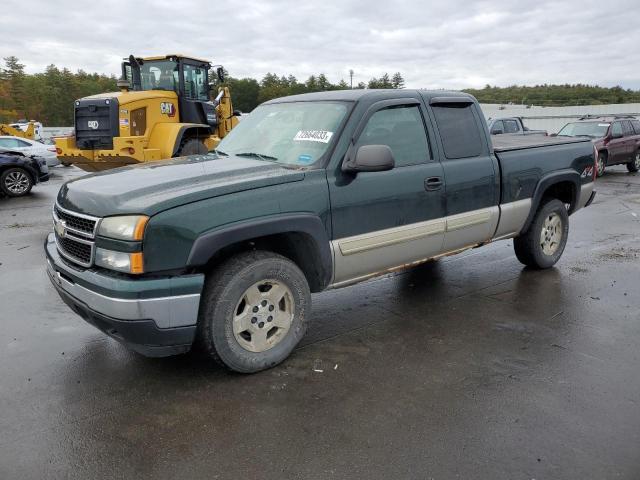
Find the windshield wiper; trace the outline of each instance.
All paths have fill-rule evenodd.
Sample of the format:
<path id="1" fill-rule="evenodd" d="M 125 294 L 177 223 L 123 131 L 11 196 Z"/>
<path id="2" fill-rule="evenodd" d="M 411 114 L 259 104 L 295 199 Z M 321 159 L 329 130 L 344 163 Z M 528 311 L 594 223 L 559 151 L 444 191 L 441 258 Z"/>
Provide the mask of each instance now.
<path id="1" fill-rule="evenodd" d="M 216 149 L 215 149 L 211 151 L 220 156 L 229 156 L 229 154 L 220 150 Z"/>
<path id="2" fill-rule="evenodd" d="M 270 155 L 261 154 L 253 152 L 244 152 L 240 153 L 235 153 L 236 156 L 242 156 L 246 157 L 257 158 L 264 161 L 277 161 L 278 159 L 277 157 L 269 156 Z"/>

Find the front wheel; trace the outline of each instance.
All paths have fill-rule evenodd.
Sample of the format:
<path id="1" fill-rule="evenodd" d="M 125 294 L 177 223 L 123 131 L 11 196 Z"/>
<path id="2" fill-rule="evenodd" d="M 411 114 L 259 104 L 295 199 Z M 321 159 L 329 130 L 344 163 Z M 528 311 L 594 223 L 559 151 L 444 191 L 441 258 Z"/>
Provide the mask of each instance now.
<path id="1" fill-rule="evenodd" d="M 280 255 L 265 251 L 250 251 L 232 257 L 210 274 L 205 284 L 198 322 L 198 342 L 206 354 L 229 369 L 243 373 L 252 373 L 275 366 L 287 358 L 304 335 L 311 304 L 309 287 L 305 276 L 295 263 Z"/>
<path id="2" fill-rule="evenodd" d="M 569 218 L 565 204 L 558 199 L 552 199 L 540 206 L 528 230 L 514 240 L 514 250 L 519 261 L 525 265 L 539 269 L 550 268 L 559 260 L 566 246 L 569 228 Z"/>
<path id="3" fill-rule="evenodd" d="M 23 169 L 18 167 L 14 168 L 10 168 L 4 171 L 0 177 L 0 188 L 4 194 L 10 197 L 17 197 L 25 195 L 29 193 L 33 186 L 33 180 L 29 173 Z"/>
<path id="4" fill-rule="evenodd" d="M 597 176 L 597 177 L 601 177 L 604 173 L 605 172 L 606 158 L 605 154 L 601 153 L 598 156 L 596 164 Z"/>
<path id="5" fill-rule="evenodd" d="M 637 151 L 634 159 L 631 163 L 627 163 L 627 168 L 629 172 L 633 173 L 638 172 L 639 169 L 640 171 L 640 151 Z"/>

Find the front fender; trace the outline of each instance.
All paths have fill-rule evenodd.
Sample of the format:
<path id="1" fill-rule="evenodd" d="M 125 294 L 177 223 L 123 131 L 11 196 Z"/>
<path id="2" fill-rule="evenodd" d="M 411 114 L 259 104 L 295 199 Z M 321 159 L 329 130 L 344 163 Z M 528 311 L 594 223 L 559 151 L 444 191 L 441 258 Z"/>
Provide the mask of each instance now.
<path id="1" fill-rule="evenodd" d="M 205 266 L 214 256 L 217 252 L 224 248 L 232 245 L 275 234 L 301 233 L 313 240 L 313 251 L 308 252 L 309 256 L 314 256 L 316 260 L 316 268 L 319 274 L 320 283 L 324 286 L 329 284 L 332 276 L 333 264 L 330 244 L 324 224 L 319 216 L 311 214 L 299 213 L 282 214 L 244 221 L 222 227 L 203 234 L 197 238 L 192 247 L 187 262 L 188 267 L 196 268 Z"/>

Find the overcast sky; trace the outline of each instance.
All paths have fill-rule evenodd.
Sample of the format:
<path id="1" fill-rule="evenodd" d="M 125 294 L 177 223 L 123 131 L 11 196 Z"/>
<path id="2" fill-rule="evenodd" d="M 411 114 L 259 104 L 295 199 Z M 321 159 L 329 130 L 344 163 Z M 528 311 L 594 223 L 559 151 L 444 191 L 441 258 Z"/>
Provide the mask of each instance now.
<path id="1" fill-rule="evenodd" d="M 17 55 L 30 73 L 43 71 L 47 64 L 117 75 L 122 57 L 184 52 L 223 64 L 232 76 L 261 78 L 267 72 L 296 76 L 301 81 L 311 74 L 323 72 L 333 82 L 349 78 L 349 68 L 355 71 L 354 84 L 384 73 L 402 72 L 407 87 L 455 89 L 493 85 L 560 83 L 582 83 L 640 89 L 640 7 L 637 0 L 490 1 L 431 1 L 409 0 L 325 1 L 254 0 L 218 2 L 214 0 L 84 0 L 2 0 L 0 56 Z"/>

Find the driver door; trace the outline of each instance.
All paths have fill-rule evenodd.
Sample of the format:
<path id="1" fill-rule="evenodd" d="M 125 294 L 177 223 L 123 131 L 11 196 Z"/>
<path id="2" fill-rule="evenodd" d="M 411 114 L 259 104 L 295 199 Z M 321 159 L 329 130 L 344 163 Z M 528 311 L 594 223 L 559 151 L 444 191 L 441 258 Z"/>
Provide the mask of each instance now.
<path id="1" fill-rule="evenodd" d="M 394 155 L 395 167 L 390 171 L 348 173 L 342 172 L 339 164 L 333 175 L 328 174 L 332 213 L 334 264 L 334 284 L 344 283 L 392 268 L 434 256 L 441 252 L 444 236 L 444 178 L 441 164 L 433 158 L 428 139 L 422 104 L 418 99 L 399 99 L 379 102 L 371 106 L 356 129 L 353 153 L 362 145 L 388 145 Z"/>

